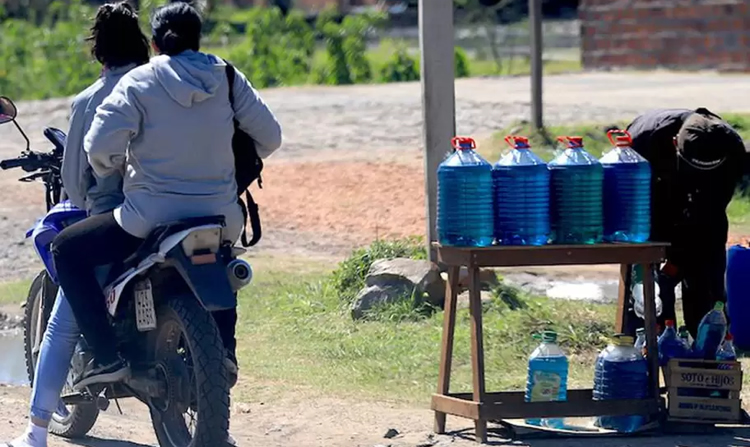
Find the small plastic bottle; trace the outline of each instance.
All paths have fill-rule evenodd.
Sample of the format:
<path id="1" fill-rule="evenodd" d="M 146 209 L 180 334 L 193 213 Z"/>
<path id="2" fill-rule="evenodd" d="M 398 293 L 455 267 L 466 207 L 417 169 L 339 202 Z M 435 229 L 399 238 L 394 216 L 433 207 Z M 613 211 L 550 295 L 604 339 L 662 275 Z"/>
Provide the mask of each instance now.
<path id="1" fill-rule="evenodd" d="M 686 327 L 687 326 L 680 326 L 678 333 L 679 337 L 682 341 L 686 351 L 686 358 L 693 358 L 693 341 L 692 337 Z"/>
<path id="2" fill-rule="evenodd" d="M 724 310 L 724 302 L 716 302 L 714 309 L 708 312 L 703 318 L 699 326 L 695 344 L 695 352 L 698 357 L 708 360 L 712 360 L 716 358 L 717 351 L 726 335 L 728 326 Z"/>
<path id="3" fill-rule="evenodd" d="M 636 331 L 636 339 L 634 347 L 639 353 L 640 351 L 645 358 L 647 354 L 647 343 L 646 339 L 645 328 L 638 328 Z"/>
<path id="4" fill-rule="evenodd" d="M 526 402 L 566 401 L 567 397 L 568 360 L 565 354 L 557 344 L 557 334 L 553 331 L 545 331 L 542 336 L 542 342 L 533 352 L 529 359 L 527 385 L 525 398 Z M 563 419 L 556 418 L 554 419 L 529 419 L 525 422 L 531 425 L 541 425 L 556 428 L 561 428 L 565 425 Z"/>
<path id="5" fill-rule="evenodd" d="M 733 336 L 731 333 L 727 333 L 724 341 L 720 347 L 717 352 L 716 359 L 720 361 L 735 361 L 737 358 L 736 352 L 733 343 Z"/>
<path id="6" fill-rule="evenodd" d="M 665 322 L 666 327 L 665 332 L 658 338 L 659 358 L 659 364 L 663 366 L 667 365 L 672 358 L 684 358 L 686 354 L 684 345 L 682 341 L 678 336 L 675 329 L 675 323 L 672 319 Z"/>

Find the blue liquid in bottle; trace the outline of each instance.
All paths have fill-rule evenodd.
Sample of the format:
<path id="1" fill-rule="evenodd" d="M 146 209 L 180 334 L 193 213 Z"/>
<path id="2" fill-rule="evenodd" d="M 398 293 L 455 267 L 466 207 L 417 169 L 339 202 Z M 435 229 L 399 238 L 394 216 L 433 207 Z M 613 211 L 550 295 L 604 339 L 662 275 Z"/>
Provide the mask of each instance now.
<path id="1" fill-rule="evenodd" d="M 698 358 L 709 360 L 715 360 L 717 352 L 725 338 L 727 331 L 727 321 L 724 312 L 724 303 L 720 302 L 716 302 L 714 308 L 704 316 L 698 328 L 698 333 L 695 342 L 695 353 Z"/>
<path id="2" fill-rule="evenodd" d="M 566 142 L 567 149 L 548 164 L 551 176 L 550 201 L 551 241 L 556 244 L 592 244 L 601 243 L 603 236 L 603 169 L 599 161 L 585 150 L 581 137 L 560 137 L 559 140 Z"/>
<path id="3" fill-rule="evenodd" d="M 550 230 L 549 213 L 549 183 L 550 175 L 546 164 L 530 150 L 528 139 L 524 137 L 508 136 L 505 140 L 513 149 L 499 160 L 493 167 L 493 179 L 495 206 L 495 238 L 500 245 L 527 245 L 538 246 L 548 243 Z"/>
<path id="4" fill-rule="evenodd" d="M 683 341 L 678 335 L 677 331 L 675 329 L 675 323 L 672 319 L 665 322 L 666 327 L 665 330 L 658 340 L 659 360 L 660 366 L 666 366 L 672 358 L 684 359 L 689 357 L 689 354 Z"/>
<path id="5" fill-rule="evenodd" d="M 525 402 L 539 402 L 562 401 L 567 400 L 568 358 L 556 343 L 557 335 L 554 331 L 545 331 L 542 336 L 542 342 L 535 350 L 529 358 L 527 383 L 525 398 Z M 526 419 L 527 424 L 557 428 L 564 428 L 564 420 L 559 418 L 548 418 L 544 419 Z"/>
<path id="6" fill-rule="evenodd" d="M 439 166 L 437 174 L 438 185 L 437 218 L 437 230 L 439 242 L 444 245 L 453 246 L 467 246 L 484 247 L 492 244 L 494 228 L 493 207 L 492 168 L 490 164 L 474 151 L 476 144 L 471 138 L 453 138 L 455 151 Z"/>
<path id="7" fill-rule="evenodd" d="M 648 161 L 631 148 L 632 139 L 627 131 L 613 130 L 608 133 L 609 139 L 617 146 L 608 152 L 599 160 L 604 170 L 604 240 L 608 242 L 622 242 L 641 243 L 647 241 L 650 235 L 650 221 L 651 169 Z"/>
<path id="8" fill-rule="evenodd" d="M 633 345 L 633 337 L 619 336 L 599 356 L 596 361 L 593 395 L 593 400 L 611 400 L 642 399 L 648 397 L 648 369 L 647 362 L 642 355 Z M 645 416 L 633 415 L 629 416 L 604 416 L 597 418 L 596 425 L 602 428 L 614 430 L 625 433 L 632 433 L 647 422 Z"/>

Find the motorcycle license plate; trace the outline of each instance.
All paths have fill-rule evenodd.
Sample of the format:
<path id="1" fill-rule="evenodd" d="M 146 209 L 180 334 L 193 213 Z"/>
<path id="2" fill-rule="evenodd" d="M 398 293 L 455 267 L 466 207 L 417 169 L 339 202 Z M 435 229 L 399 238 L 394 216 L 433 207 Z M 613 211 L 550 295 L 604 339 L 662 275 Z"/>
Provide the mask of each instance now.
<path id="1" fill-rule="evenodd" d="M 134 286 L 135 304 L 136 312 L 136 322 L 138 331 L 144 332 L 156 329 L 157 325 L 151 282 L 149 279 L 145 279 L 136 283 Z"/>

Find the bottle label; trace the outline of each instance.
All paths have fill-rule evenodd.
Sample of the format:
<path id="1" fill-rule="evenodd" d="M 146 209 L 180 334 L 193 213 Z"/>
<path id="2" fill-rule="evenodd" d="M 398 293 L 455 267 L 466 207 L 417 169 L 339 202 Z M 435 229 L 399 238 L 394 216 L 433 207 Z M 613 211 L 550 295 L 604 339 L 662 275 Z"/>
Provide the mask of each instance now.
<path id="1" fill-rule="evenodd" d="M 559 395 L 561 383 L 561 378 L 559 374 L 550 372 L 540 371 L 536 371 L 533 375 L 534 382 L 531 392 L 531 402 L 537 402 L 556 401 Z"/>

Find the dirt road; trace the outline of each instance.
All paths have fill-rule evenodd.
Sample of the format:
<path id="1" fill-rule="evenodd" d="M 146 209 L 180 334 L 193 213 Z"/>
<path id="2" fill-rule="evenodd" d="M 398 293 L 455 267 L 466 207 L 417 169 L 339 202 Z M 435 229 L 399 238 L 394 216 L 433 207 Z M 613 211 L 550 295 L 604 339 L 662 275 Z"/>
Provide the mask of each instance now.
<path id="1" fill-rule="evenodd" d="M 468 423 L 457 419 L 449 419 L 450 435 L 435 436 L 431 433 L 432 413 L 427 410 L 383 403 L 361 402 L 328 398 L 305 397 L 297 400 L 286 398 L 269 402 L 235 405 L 232 421 L 232 432 L 241 447 L 470 447 L 475 446 Z M 656 437 L 579 439 L 565 438 L 539 439 L 522 442 L 493 437 L 490 445 L 525 447 L 591 447 L 705 447 L 750 446 L 750 430 L 729 430 L 712 436 L 662 436 Z M 123 415 L 118 414 L 114 404 L 98 421 L 89 438 L 74 444 L 92 447 L 136 447 L 157 446 L 147 413 L 141 404 L 127 401 L 122 403 Z M 0 442 L 16 435 L 25 427 L 28 420 L 24 417 L 28 390 L 19 388 L 0 388 Z M 50 447 L 70 446 L 67 441 L 53 438 Z M 397 430 L 399 435 L 391 439 L 383 438 L 390 428 Z"/>
<path id="2" fill-rule="evenodd" d="M 300 254 L 323 253 L 341 255 L 354 246 L 366 243 L 378 237 L 423 234 L 424 212 L 420 154 L 422 114 L 419 83 L 339 87 L 304 87 L 267 90 L 262 93 L 277 113 L 284 127 L 285 146 L 270 159 L 264 175 L 266 188 L 257 194 L 265 224 L 264 239 L 258 249 Z M 545 82 L 545 116 L 548 123 L 605 122 L 631 117 L 649 108 L 705 106 L 717 111 L 750 111 L 750 84 L 747 77 L 738 75 L 652 73 L 648 74 L 585 74 L 548 77 Z M 483 137 L 529 115 L 529 83 L 526 77 L 497 79 L 463 79 L 456 83 L 458 133 Z M 0 172 L 0 240 L 8 241 L 0 247 L 0 280 L 29 276 L 37 268 L 33 251 L 23 239 L 24 232 L 43 211 L 43 191 L 39 185 L 21 184 L 15 181 L 20 172 Z M 27 131 L 35 149 L 48 147 L 41 133 L 44 126 L 67 127 L 68 99 L 19 103 L 19 121 Z M 0 127 L 0 158 L 15 156 L 23 146 L 23 141 L 11 124 Z"/>

